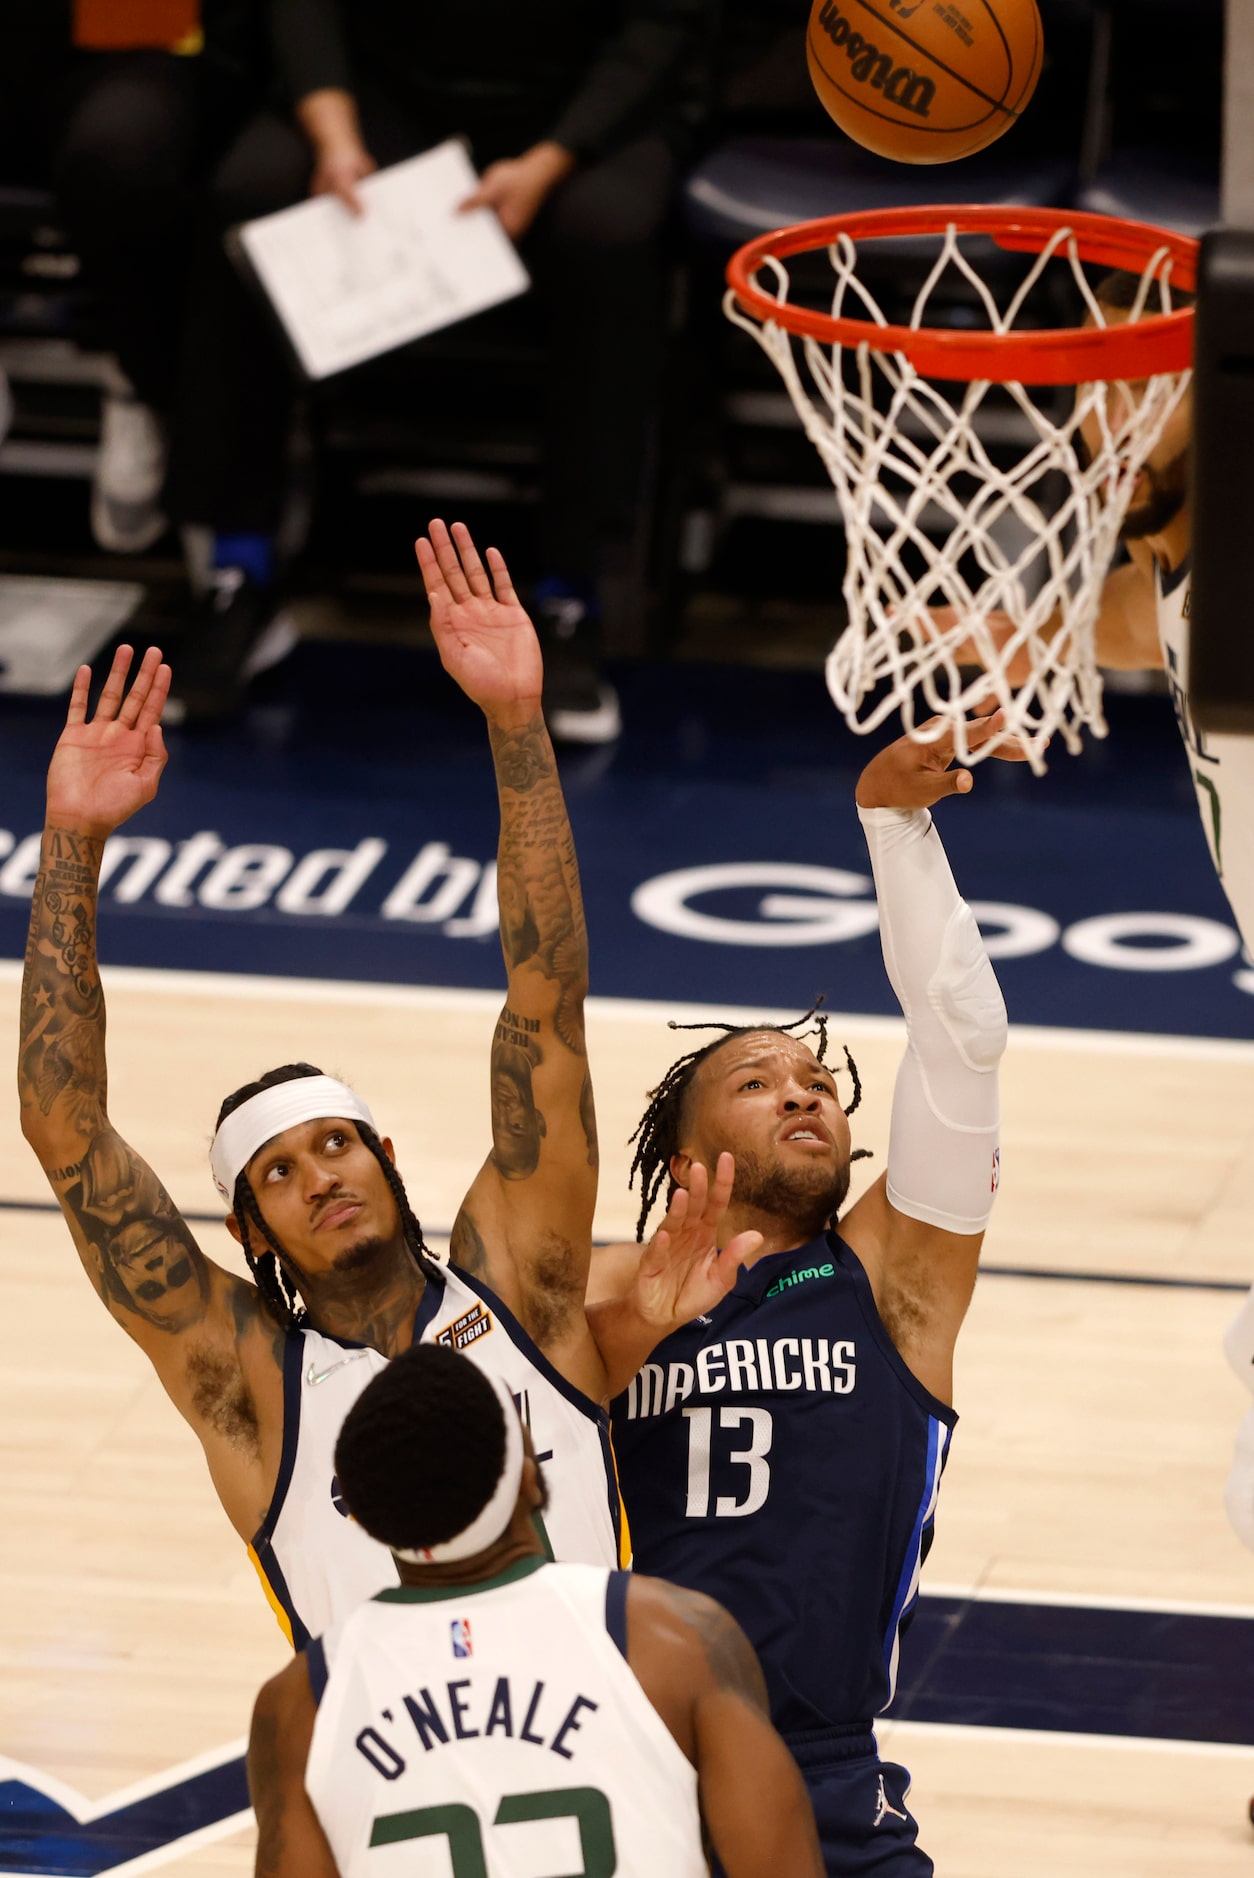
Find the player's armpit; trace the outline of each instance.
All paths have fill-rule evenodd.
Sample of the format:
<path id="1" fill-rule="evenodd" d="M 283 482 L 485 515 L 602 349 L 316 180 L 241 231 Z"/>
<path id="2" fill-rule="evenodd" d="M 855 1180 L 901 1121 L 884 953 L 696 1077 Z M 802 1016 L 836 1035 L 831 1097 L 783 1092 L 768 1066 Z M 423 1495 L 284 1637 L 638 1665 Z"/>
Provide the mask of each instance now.
<path id="1" fill-rule="evenodd" d="M 254 1710 L 247 1757 L 248 1787 L 259 1826 L 255 1878 L 339 1878 L 336 1863 L 303 1782 L 316 1711 L 303 1655 L 298 1657 L 260 1690 Z"/>

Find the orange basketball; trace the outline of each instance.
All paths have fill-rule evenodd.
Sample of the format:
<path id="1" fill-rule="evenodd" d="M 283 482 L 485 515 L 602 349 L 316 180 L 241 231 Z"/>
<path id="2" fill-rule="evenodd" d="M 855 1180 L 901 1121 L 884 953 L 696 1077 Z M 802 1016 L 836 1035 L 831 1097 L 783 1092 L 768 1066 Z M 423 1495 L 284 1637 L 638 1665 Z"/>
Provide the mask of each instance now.
<path id="1" fill-rule="evenodd" d="M 1030 100 L 1041 72 L 1044 36 L 1036 0 L 813 0 L 807 37 L 807 61 L 818 96 L 831 117 L 852 139 L 882 156 L 917 164 L 946 162 L 982 150 L 1009 129 Z"/>

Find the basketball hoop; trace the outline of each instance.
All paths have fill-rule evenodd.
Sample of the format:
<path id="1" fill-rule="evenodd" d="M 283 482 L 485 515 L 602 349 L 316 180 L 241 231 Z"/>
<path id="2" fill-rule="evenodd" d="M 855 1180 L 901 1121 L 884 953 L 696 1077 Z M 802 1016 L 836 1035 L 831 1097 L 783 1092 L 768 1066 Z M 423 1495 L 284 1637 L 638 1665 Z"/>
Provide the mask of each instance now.
<path id="1" fill-rule="evenodd" d="M 1044 772 L 1044 746 L 1056 731 L 1078 752 L 1082 727 L 1106 735 L 1093 635 L 1101 594 L 1138 473 L 1187 387 L 1192 353 L 1193 310 L 1172 310 L 1171 288 L 1194 288 L 1198 243 L 1158 228 L 1087 213 L 972 207 L 923 207 L 823 219 L 776 231 L 745 245 L 728 263 L 725 310 L 770 356 L 835 485 L 848 542 L 844 594 L 849 620 L 827 662 L 828 689 L 853 729 L 869 732 L 900 708 L 907 733 L 926 743 L 953 729 L 958 760 L 970 764 L 1018 738 L 1035 773 Z M 908 237 L 911 255 L 938 239 L 906 325 L 891 325 L 859 269 L 859 245 Z M 1034 257 L 1002 308 L 962 238 L 990 238 L 999 249 Z M 787 261 L 826 250 L 835 278 L 827 311 L 794 304 Z M 1109 323 L 1083 267 L 1130 272 L 1141 282 L 1125 322 Z M 1039 325 L 1033 297 L 1061 288 L 1078 297 L 1089 325 Z M 987 320 L 987 327 L 925 325 L 929 304 L 960 279 L 967 287 L 963 315 Z M 966 743 L 965 719 L 991 702 L 1005 712 L 1005 730 L 973 752 Z M 1018 433 L 1016 461 L 1000 462 L 988 434 L 1008 428 Z M 1065 409 L 1034 400 L 1027 387 L 1076 387 Z M 936 724 L 916 724 L 916 690 Z"/>

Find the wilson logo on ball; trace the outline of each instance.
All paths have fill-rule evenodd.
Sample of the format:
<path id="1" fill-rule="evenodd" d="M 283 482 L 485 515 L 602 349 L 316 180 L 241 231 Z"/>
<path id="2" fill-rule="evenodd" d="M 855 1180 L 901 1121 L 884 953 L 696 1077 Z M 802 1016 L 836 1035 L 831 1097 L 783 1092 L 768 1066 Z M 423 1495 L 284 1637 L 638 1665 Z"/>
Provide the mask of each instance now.
<path id="1" fill-rule="evenodd" d="M 883 94 L 889 102 L 921 118 L 928 118 L 935 93 L 933 80 L 918 74 L 908 65 L 895 66 L 892 57 L 862 35 L 832 0 L 824 0 L 818 22 L 833 45 L 843 51 L 850 63 L 852 78 Z M 898 9 L 905 18 L 905 7 Z"/>

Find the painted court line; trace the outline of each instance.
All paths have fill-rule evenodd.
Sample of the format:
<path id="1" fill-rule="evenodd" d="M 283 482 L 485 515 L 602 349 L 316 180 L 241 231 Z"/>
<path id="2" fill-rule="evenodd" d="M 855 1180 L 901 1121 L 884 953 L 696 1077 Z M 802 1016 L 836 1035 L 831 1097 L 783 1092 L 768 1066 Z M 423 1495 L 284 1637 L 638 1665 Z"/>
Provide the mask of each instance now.
<path id="1" fill-rule="evenodd" d="M 1046 1747 L 1058 1746 L 1184 1755 L 1246 1761 L 1254 1757 L 1254 1747 L 1227 1743 L 1216 1743 L 1164 1737 L 1082 1733 L 1063 1730 L 1020 1729 L 970 1724 L 882 1720 L 876 1726 L 875 1733 L 885 1747 L 906 1733 L 980 1744 L 995 1740 L 1021 1745 L 1028 1743 Z"/>
<path id="2" fill-rule="evenodd" d="M 227 997 L 238 1001 L 301 1002 L 454 1010 L 495 1015 L 505 992 L 462 988 L 400 985 L 348 981 L 110 966 L 102 969 L 103 984 L 168 996 Z M 1254 1041 L 1010 1024 L 1011 1047 L 1046 1053 L 1073 1051 L 1131 1056 L 1158 1055 L 1200 1061 L 1254 1061 Z M 737 1023 L 792 1021 L 797 1009 L 766 1009 L 731 1005 L 589 997 L 587 1012 L 646 1025 L 710 1020 Z M 902 1018 L 838 1012 L 833 1009 L 826 1014 L 851 1035 L 895 1040 L 905 1038 Z M 0 960 L 0 984 L 21 983 L 21 960 Z"/>

